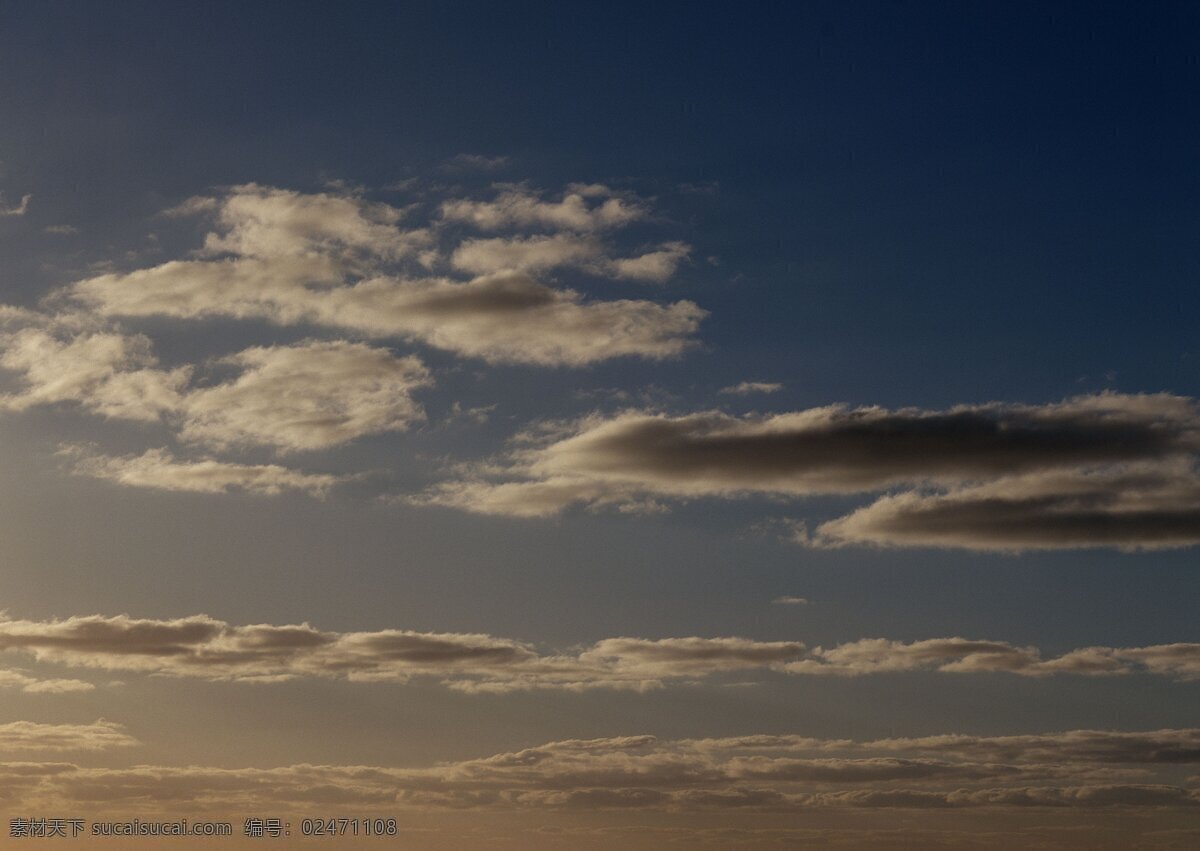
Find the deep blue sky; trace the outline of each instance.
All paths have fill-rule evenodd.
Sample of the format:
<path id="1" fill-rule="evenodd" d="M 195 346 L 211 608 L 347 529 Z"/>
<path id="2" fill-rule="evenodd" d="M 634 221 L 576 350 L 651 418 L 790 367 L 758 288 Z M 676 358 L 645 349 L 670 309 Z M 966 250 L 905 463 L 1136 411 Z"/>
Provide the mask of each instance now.
<path id="1" fill-rule="evenodd" d="M 204 185 L 243 182 L 301 186 L 330 175 L 378 186 L 461 151 L 513 156 L 523 176 L 551 185 L 577 179 L 629 180 L 648 190 L 718 181 L 720 204 L 698 204 L 689 223 L 693 239 L 741 283 L 696 281 L 694 297 L 715 312 L 704 339 L 746 370 L 801 377 L 806 401 L 943 402 L 1020 396 L 1034 402 L 1097 387 L 1194 390 L 1196 229 L 1197 10 L 1189 4 L 767 4 L 701 15 L 688 5 L 551 7 L 470 4 L 228 5 L 223 4 L 6 4 L 0 38 L 2 133 L 10 195 L 36 184 L 42 204 L 111 229 Z"/>

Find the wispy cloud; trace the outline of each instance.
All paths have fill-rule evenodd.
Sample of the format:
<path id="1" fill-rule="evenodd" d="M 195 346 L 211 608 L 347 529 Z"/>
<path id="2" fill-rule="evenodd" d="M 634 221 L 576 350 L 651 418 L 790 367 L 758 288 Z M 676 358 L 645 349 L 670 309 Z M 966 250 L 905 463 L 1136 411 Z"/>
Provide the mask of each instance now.
<path id="1" fill-rule="evenodd" d="M 487 172 L 502 169 L 510 163 L 510 159 L 505 156 L 488 156 L 479 154 L 461 153 L 445 161 L 443 168 L 450 171 L 480 171 Z"/>
<path id="2" fill-rule="evenodd" d="M 744 381 L 736 385 L 728 386 L 722 388 L 717 392 L 727 395 L 737 395 L 741 396 L 757 394 L 770 394 L 782 390 L 784 385 L 780 383 L 756 381 Z"/>
<path id="3" fill-rule="evenodd" d="M 23 196 L 18 204 L 14 206 L 6 205 L 1 194 L 0 196 L 0 217 L 5 216 L 23 216 L 27 211 L 33 196 L 30 193 Z"/>
<path id="4" fill-rule="evenodd" d="M 487 274 L 505 271 L 537 272 L 557 268 L 576 268 L 601 276 L 649 281 L 661 283 L 672 277 L 680 264 L 691 253 L 691 246 L 681 242 L 667 242 L 641 254 L 630 256 L 613 256 L 611 249 L 597 238 L 567 233 L 558 233 L 551 235 L 505 238 L 471 239 L 463 241 L 453 252 L 450 261 L 455 268 L 477 274 Z"/>
<path id="5" fill-rule="evenodd" d="M 1125 759 L 1120 751 L 1077 758 L 1070 745 L 1056 749 L 1056 742 L 1094 735 L 1091 730 L 1041 736 L 1042 752 L 1057 755 L 1057 761 L 1041 761 L 1037 755 L 1019 752 L 1011 762 L 979 762 L 924 745 L 924 740 L 865 742 L 809 740 L 807 748 L 790 741 L 771 747 L 760 742 L 747 749 L 730 740 L 664 741 L 645 735 L 560 741 L 479 758 L 445 762 L 426 768 L 394 768 L 364 765 L 295 765 L 268 769 L 152 766 L 125 768 L 86 768 L 68 763 L 10 763 L 0 770 L 0 793 L 25 805 L 79 804 L 132 807 L 169 800 L 203 810 L 271 805 L 282 807 L 333 803 L 357 809 L 384 806 L 518 810 L 800 811 L 877 808 L 946 809 L 1054 807 L 1089 810 L 1196 809 L 1200 804 L 1197 790 L 1169 782 L 1159 773 L 1169 762 Z M 1195 747 L 1196 730 L 1164 730 L 1129 737 Z"/>
<path id="6" fill-rule="evenodd" d="M 74 679 L 36 677 L 22 670 L 8 669 L 0 669 L 0 688 L 15 688 L 27 693 L 60 694 L 75 692 L 89 691 L 95 688 L 92 683 Z"/>
<path id="7" fill-rule="evenodd" d="M 150 449 L 140 455 L 110 456 L 99 453 L 90 447 L 76 444 L 64 446 L 58 453 L 70 462 L 71 472 L 77 475 L 109 481 L 123 486 L 181 492 L 220 493 L 236 491 L 262 495 L 275 495 L 291 489 L 319 497 L 324 495 L 344 477 L 330 474 L 308 473 L 273 464 L 243 464 L 206 458 L 195 460 L 180 460 L 165 449 Z"/>
<path id="8" fill-rule="evenodd" d="M 523 185 L 504 185 L 494 199 L 487 201 L 450 199 L 441 205 L 441 215 L 447 220 L 464 222 L 484 230 L 496 230 L 510 228 L 542 228 L 589 232 L 605 230 L 623 226 L 647 216 L 650 210 L 644 201 L 626 193 L 618 193 L 603 184 L 571 184 L 558 200 L 545 200 L 541 194 Z"/>
<path id="9" fill-rule="evenodd" d="M 122 725 L 102 720 L 98 720 L 90 724 L 53 724 L 24 721 L 17 721 L 0 724 L 0 753 L 19 751 L 97 751 L 137 745 L 139 741 L 128 734 Z"/>

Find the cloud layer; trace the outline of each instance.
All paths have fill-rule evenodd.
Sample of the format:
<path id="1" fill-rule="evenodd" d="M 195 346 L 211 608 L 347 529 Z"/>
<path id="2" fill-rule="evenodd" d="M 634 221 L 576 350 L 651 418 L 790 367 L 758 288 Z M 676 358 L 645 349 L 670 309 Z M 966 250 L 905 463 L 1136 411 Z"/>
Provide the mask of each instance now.
<path id="1" fill-rule="evenodd" d="M 271 805 L 282 807 L 334 804 L 350 808 L 402 807 L 488 809 L 793 812 L 811 810 L 1029 808 L 1103 810 L 1177 809 L 1191 811 L 1200 807 L 1198 790 L 1170 781 L 1176 762 L 1141 758 L 1141 750 L 1129 760 L 1121 749 L 1075 758 L 1076 741 L 1100 738 L 1192 749 L 1188 762 L 1196 763 L 1197 730 L 1162 730 L 1151 733 L 1109 734 L 1097 730 L 1035 736 L 1040 749 L 1034 754 L 1018 751 L 1010 761 L 977 761 L 937 747 L 939 742 L 960 737 L 861 742 L 751 736 L 739 740 L 663 741 L 647 735 L 560 741 L 491 756 L 406 769 L 356 765 L 296 765 L 269 769 L 147 766 L 127 768 L 84 768 L 68 763 L 9 763 L 0 770 L 0 794 L 28 805 L 81 803 L 126 808 L 166 802 L 204 810 Z M 16 737 L 44 737 L 70 748 L 127 744 L 119 729 L 99 724 L 64 734 L 22 729 Z M 970 740 L 985 752 L 993 739 Z"/>
<path id="2" fill-rule="evenodd" d="M 908 642 L 868 638 L 827 648 L 807 646 L 800 641 L 758 641 L 741 637 L 609 638 L 566 652 L 542 652 L 528 642 L 475 633 L 427 633 L 399 630 L 339 633 L 319 630 L 307 624 L 236 626 L 201 614 L 167 621 L 94 615 L 55 621 L 0 620 L 0 650 L 24 651 L 40 662 L 112 671 L 132 671 L 161 676 L 263 682 L 312 677 L 404 683 L 415 677 L 433 678 L 454 689 L 475 693 L 498 693 L 535 689 L 579 691 L 598 688 L 643 691 L 671 684 L 694 683 L 732 673 L 855 676 L 929 671 L 950 674 L 1003 673 L 1032 677 L 1057 675 L 1108 676 L 1147 674 L 1182 680 L 1200 679 L 1200 645 L 1183 643 L 1130 648 L 1088 647 L 1045 658 L 1038 649 L 1001 642 L 950 637 Z"/>

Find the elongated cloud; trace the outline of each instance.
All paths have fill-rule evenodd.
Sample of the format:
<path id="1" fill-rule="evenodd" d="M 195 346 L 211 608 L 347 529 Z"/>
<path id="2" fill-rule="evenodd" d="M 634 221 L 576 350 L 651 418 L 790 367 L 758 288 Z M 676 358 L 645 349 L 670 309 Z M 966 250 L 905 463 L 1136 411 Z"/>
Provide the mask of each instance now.
<path id="1" fill-rule="evenodd" d="M 737 417 L 714 411 L 682 416 L 630 411 L 606 418 L 595 416 L 565 426 L 547 441 L 514 450 L 504 462 L 485 468 L 483 475 L 444 482 L 411 501 L 483 513 L 533 517 L 553 515 L 572 505 L 633 507 L 649 498 L 735 498 L 758 494 L 791 497 L 911 488 L 820 526 L 809 543 L 824 546 L 855 544 L 957 547 L 1006 550 L 1099 546 L 1129 549 L 1186 546 L 1200 543 L 1200 481 L 1195 458 L 1200 444 L 1200 414 L 1193 399 L 1164 394 L 1132 395 L 1107 393 L 1038 406 L 995 403 L 942 410 L 828 407 L 768 416 Z"/>
<path id="2" fill-rule="evenodd" d="M 1169 462 L 1043 472 L 1001 478 L 984 484 L 956 487 L 940 493 L 911 492 L 885 497 L 849 515 L 819 526 L 812 542 L 819 546 L 848 545 L 959 547 L 984 550 L 1051 549 L 1112 546 L 1124 549 L 1157 549 L 1191 545 L 1200 541 L 1200 476 L 1191 457 Z"/>
<path id="3" fill-rule="evenodd" d="M 27 693 L 60 694 L 93 690 L 95 686 L 91 683 L 74 679 L 52 678 L 42 678 L 33 676 L 22 670 L 4 669 L 0 671 L 0 688 L 15 688 Z"/>
<path id="4" fill-rule="evenodd" d="M 62 448 L 59 453 L 71 461 L 71 470 L 74 474 L 113 482 L 124 486 L 183 492 L 214 493 L 237 491 L 263 495 L 275 495 L 292 489 L 320 497 L 341 480 L 340 476 L 304 472 L 273 464 L 252 465 L 221 461 L 210 458 L 195 460 L 180 460 L 164 449 L 152 449 L 135 456 L 109 456 L 97 453 L 87 446 L 73 445 Z"/>
<path id="5" fill-rule="evenodd" d="M 758 394 L 768 394 L 777 392 L 783 389 L 783 384 L 773 382 L 751 381 L 743 381 L 738 384 L 724 387 L 719 390 L 719 394 L 743 396 Z"/>
<path id="6" fill-rule="evenodd" d="M 576 268 L 601 276 L 649 281 L 661 283 L 674 275 L 679 265 L 690 253 L 691 247 L 681 242 L 669 242 L 638 255 L 623 257 L 612 256 L 611 250 L 596 238 L 561 233 L 547 236 L 477 239 L 466 240 L 452 253 L 451 262 L 455 268 L 478 274 L 487 274 L 505 271 L 533 272 L 558 268 Z"/>
<path id="7" fill-rule="evenodd" d="M 599 688 L 641 691 L 738 672 L 758 671 L 778 674 L 854 676 L 929 671 L 951 674 L 1004 673 L 1033 677 L 1069 674 L 1092 676 L 1151 674 L 1185 680 L 1200 678 L 1200 644 L 1180 644 L 1130 648 L 1086 647 L 1047 659 L 1035 648 L 994 641 L 944 637 L 908 643 L 881 639 L 866 639 L 826 648 L 809 648 L 799 641 L 758 641 L 740 637 L 608 638 L 567 653 L 544 653 L 528 642 L 473 633 L 425 633 L 402 630 L 342 633 L 322 631 L 307 624 L 237 626 L 202 615 L 172 620 L 93 616 L 54 621 L 0 620 L 0 650 L 24 651 L 42 662 L 99 669 L 137 671 L 163 676 L 264 682 L 311 677 L 404 683 L 415 677 L 434 677 L 453 689 L 476 693 L 542 689 L 577 691 Z"/>
<path id="8" fill-rule="evenodd" d="M 0 724 L 0 753 L 19 751 L 97 751 L 137 745 L 138 741 L 127 733 L 121 725 L 101 720 L 88 724 L 52 724 L 18 721 Z"/>
<path id="9" fill-rule="evenodd" d="M 697 749 L 736 752 L 822 752 L 883 753 L 904 752 L 987 762 L 1034 762 L 1054 764 L 1072 762 L 1180 765 L 1200 763 L 1200 728 L 1147 731 L 1078 730 L 1032 735 L 976 736 L 962 734 L 874 740 L 858 742 L 842 739 L 833 740 L 789 735 L 781 736 L 766 735 L 690 740 L 686 744 Z"/>
<path id="10" fill-rule="evenodd" d="M 580 292 L 552 287 L 531 277 L 527 272 L 566 264 L 607 276 L 666 280 L 690 249 L 681 242 L 667 243 L 647 253 L 621 258 L 588 237 L 520 235 L 504 240 L 467 240 L 450 253 L 450 266 L 477 274 L 468 280 L 429 275 L 425 267 L 442 261 L 429 227 L 404 229 L 404 211 L 351 196 L 307 195 L 252 185 L 235 187 L 218 196 L 195 198 L 178 208 L 180 214 L 209 216 L 215 225 L 195 259 L 180 259 L 132 272 L 106 274 L 77 282 L 62 295 L 108 317 L 168 316 L 194 320 L 218 316 L 335 328 L 365 336 L 416 341 L 450 352 L 495 362 L 577 366 L 622 356 L 661 358 L 676 356 L 688 348 L 705 312 L 688 300 L 665 305 L 643 300 L 588 300 Z M 483 227 L 494 221 L 524 226 L 558 222 L 578 230 L 616 227 L 639 217 L 641 208 L 610 194 L 593 208 L 583 199 L 598 198 L 596 187 L 583 187 L 555 205 L 535 201 L 524 191 L 511 190 L 501 212 L 485 213 L 494 202 L 447 202 L 442 213 L 452 220 L 459 213 Z"/>
<path id="11" fill-rule="evenodd" d="M 26 805 L 84 803 L 123 808 L 168 800 L 206 811 L 223 808 L 333 804 L 359 809 L 385 806 L 487 809 L 608 809 L 694 811 L 740 809 L 775 812 L 853 808 L 958 809 L 979 807 L 1132 810 L 1147 808 L 1196 809 L 1200 804 L 1197 791 L 1168 781 L 1170 766 L 1141 763 L 1135 768 L 1094 760 L 983 762 L 930 756 L 916 743 L 902 756 L 860 756 L 878 743 L 824 742 L 825 755 L 801 758 L 786 747 L 747 755 L 711 741 L 663 741 L 645 735 L 552 742 L 520 750 L 415 769 L 362 765 L 296 765 L 274 768 L 135 766 L 131 768 L 85 768 L 69 763 L 10 763 L 0 768 L 0 794 Z M 68 741 L 121 737 L 120 728 L 68 734 Z M 1194 738 L 1195 730 L 1159 731 L 1157 737 Z M 1039 737 L 1048 741 L 1077 734 L 1067 733 Z"/>
<path id="12" fill-rule="evenodd" d="M 403 279 L 379 276 L 346 286 L 312 290 L 280 271 L 274 262 L 219 261 L 214 263 L 179 262 L 125 275 L 107 275 L 81 282 L 73 290 L 80 300 L 105 314 L 132 316 L 165 315 L 193 319 L 215 316 L 265 319 L 282 324 L 324 325 L 374 337 L 418 340 L 433 347 L 494 362 L 578 366 L 618 356 L 674 357 L 688 348 L 705 312 L 689 300 L 667 305 L 638 300 L 589 301 L 575 291 L 551 288 L 522 273 L 504 273 L 461 282 L 443 278 Z"/>

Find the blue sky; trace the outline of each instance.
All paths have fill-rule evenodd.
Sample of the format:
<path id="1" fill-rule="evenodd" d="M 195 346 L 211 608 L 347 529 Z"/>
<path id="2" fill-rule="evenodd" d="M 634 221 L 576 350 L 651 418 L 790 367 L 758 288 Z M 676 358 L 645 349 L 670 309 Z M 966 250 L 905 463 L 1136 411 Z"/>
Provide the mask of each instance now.
<path id="1" fill-rule="evenodd" d="M 308 797 L 289 786 L 299 764 L 423 771 L 368 790 L 331 774 L 348 812 L 399 813 L 442 847 L 528 847 L 543 820 L 576 848 L 714 840 L 876 846 L 882 831 L 916 831 L 934 796 L 963 792 L 930 829 L 944 842 L 1019 847 L 1069 827 L 1077 845 L 1190 842 L 1197 830 L 1195 765 L 1111 758 L 1100 775 L 1066 743 L 1068 730 L 1193 741 L 1200 672 L 1195 545 L 1200 542 L 1197 139 L 1200 13 L 1190 4 L 762 4 L 700 11 L 694 4 L 287 4 L 0 4 L 0 431 L 3 646 L 1 759 L 72 759 L 114 811 L 171 816 L 125 790 L 129 765 L 156 766 L 188 789 L 175 813 L 299 812 Z M 878 777 L 871 790 L 910 802 L 841 810 L 855 781 L 752 773 L 743 745 L 695 746 L 689 740 L 770 734 L 857 742 L 836 759 L 942 759 L 933 744 L 878 745 L 891 737 L 1057 735 L 1055 757 L 1012 756 L 1021 776 Z M 727 811 L 667 777 L 599 788 L 568 741 L 596 739 L 597 772 L 632 748 L 648 767 L 724 757 L 712 795 L 771 794 Z M 541 746 L 579 776 L 491 778 L 492 802 L 438 800 L 481 758 Z M 279 792 L 224 797 L 182 767 L 280 771 Z M 1048 800 L 1111 800 L 1104 810 L 966 806 L 971 794 L 1031 786 Z M 24 806 L 86 809 L 66 782 L 27 792 Z M 774 743 L 770 759 L 829 759 L 834 746 Z M 38 743 L 54 726 L 78 752 Z"/>

